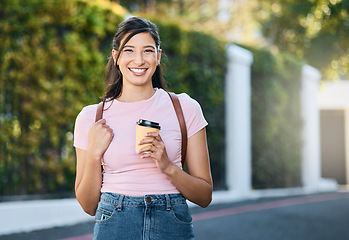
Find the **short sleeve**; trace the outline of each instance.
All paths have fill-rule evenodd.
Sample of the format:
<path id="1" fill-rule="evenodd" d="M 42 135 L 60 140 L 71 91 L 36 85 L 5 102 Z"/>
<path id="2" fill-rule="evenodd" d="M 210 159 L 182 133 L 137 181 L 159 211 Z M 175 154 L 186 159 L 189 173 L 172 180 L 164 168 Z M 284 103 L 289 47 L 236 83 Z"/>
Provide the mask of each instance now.
<path id="1" fill-rule="evenodd" d="M 91 105 L 82 109 L 80 113 L 78 115 L 75 122 L 74 135 L 74 147 L 85 150 L 87 150 L 88 144 L 88 133 L 91 127 L 94 122 L 97 105 Z"/>
<path id="2" fill-rule="evenodd" d="M 195 100 L 193 99 L 188 95 L 184 93 L 178 95 L 180 101 L 184 116 L 187 128 L 187 132 L 188 138 L 189 138 L 208 125 L 207 121 L 204 117 L 200 104 Z"/>

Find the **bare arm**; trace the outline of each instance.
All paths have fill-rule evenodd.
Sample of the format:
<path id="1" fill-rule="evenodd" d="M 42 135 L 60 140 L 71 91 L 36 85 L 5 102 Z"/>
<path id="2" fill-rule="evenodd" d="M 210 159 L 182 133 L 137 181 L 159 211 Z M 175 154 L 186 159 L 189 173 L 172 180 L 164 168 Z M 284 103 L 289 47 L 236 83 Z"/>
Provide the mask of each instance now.
<path id="1" fill-rule="evenodd" d="M 102 183 L 101 162 L 102 157 L 105 151 L 108 147 L 114 135 L 111 129 L 105 124 L 105 120 L 103 119 L 95 123 L 94 123 L 89 132 L 89 143 L 88 150 L 76 149 L 77 163 L 77 167 L 75 187 L 75 191 L 76 197 L 85 212 L 93 216 L 95 214 L 100 197 L 100 191 Z"/>
<path id="2" fill-rule="evenodd" d="M 151 157 L 156 161 L 158 167 L 163 173 L 167 175 L 170 180 L 183 195 L 187 199 L 203 207 L 207 207 L 212 199 L 212 194 L 213 186 L 210 168 L 208 150 L 206 138 L 206 130 L 204 128 L 188 139 L 187 156 L 186 161 L 187 163 L 188 173 L 185 172 L 169 160 L 160 136 L 156 133 L 151 133 L 147 136 L 151 136 L 155 137 L 142 140 L 141 143 L 151 142 L 154 146 L 147 146 L 141 149 L 142 158 Z M 144 153 L 149 150 L 153 153 Z"/>
<path id="3" fill-rule="evenodd" d="M 206 133 L 205 129 L 203 129 L 188 139 L 187 154 L 186 160 L 188 172 L 188 174 L 172 163 L 165 171 L 165 173 L 181 193 L 189 200 L 203 207 L 207 207 L 212 199 L 212 194 L 213 186 L 210 168 L 209 159 L 208 149 L 206 139 Z"/>

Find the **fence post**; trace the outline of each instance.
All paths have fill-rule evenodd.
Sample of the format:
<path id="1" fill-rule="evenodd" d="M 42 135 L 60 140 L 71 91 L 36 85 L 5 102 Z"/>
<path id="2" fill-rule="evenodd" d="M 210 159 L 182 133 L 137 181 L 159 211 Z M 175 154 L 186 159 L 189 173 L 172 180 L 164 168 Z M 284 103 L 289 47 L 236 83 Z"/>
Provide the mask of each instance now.
<path id="1" fill-rule="evenodd" d="M 241 197 L 248 195 L 251 189 L 251 65 L 253 61 L 253 56 L 251 52 L 236 45 L 231 44 L 227 46 L 227 70 L 225 82 L 226 115 L 225 119 L 226 123 L 226 182 L 228 190 L 234 192 Z"/>
<path id="2" fill-rule="evenodd" d="M 319 70 L 308 65 L 305 65 L 302 70 L 301 81 L 301 114 L 303 122 L 303 138 L 302 161 L 302 170 L 301 174 L 303 187 L 307 191 L 314 192 L 318 190 L 321 178 L 321 167 L 320 144 L 320 128 L 319 109 L 317 103 L 317 95 L 319 84 L 321 77 Z"/>

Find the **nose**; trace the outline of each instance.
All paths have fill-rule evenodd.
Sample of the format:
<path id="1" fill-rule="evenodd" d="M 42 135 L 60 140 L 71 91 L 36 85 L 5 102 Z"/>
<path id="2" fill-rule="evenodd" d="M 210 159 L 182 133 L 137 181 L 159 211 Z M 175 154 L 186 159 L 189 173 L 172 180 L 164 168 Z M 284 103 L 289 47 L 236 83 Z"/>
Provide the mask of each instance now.
<path id="1" fill-rule="evenodd" d="M 134 60 L 133 60 L 135 64 L 139 66 L 143 64 L 144 62 L 143 56 L 143 52 L 136 52 L 135 57 L 134 55 Z"/>

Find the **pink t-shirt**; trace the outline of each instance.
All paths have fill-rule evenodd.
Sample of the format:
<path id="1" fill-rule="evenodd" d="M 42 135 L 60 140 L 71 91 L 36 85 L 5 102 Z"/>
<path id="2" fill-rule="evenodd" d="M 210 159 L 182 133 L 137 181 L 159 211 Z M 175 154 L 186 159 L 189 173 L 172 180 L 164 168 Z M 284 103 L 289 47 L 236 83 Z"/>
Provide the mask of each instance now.
<path id="1" fill-rule="evenodd" d="M 103 156 L 105 167 L 101 192 L 109 192 L 127 195 L 140 196 L 148 194 L 165 194 L 178 193 L 178 191 L 168 178 L 157 167 L 155 163 L 151 158 L 141 159 L 135 150 L 136 123 L 139 119 L 143 119 L 159 123 L 161 127 L 160 134 L 164 142 L 169 159 L 181 168 L 181 139 L 180 126 L 171 100 L 167 93 L 161 89 L 156 89 L 155 94 L 149 99 L 137 102 L 122 102 L 115 100 L 110 103 L 106 103 L 103 115 L 108 125 L 113 129 L 114 137 L 109 147 Z M 191 98 L 186 94 L 179 94 L 178 97 L 182 107 L 187 128 L 188 138 L 192 136 L 207 125 L 200 106 L 197 101 Z M 87 150 L 88 142 L 88 132 L 95 119 L 97 104 L 87 106 L 80 112 L 76 119 L 74 135 L 74 146 L 80 149 Z"/>

